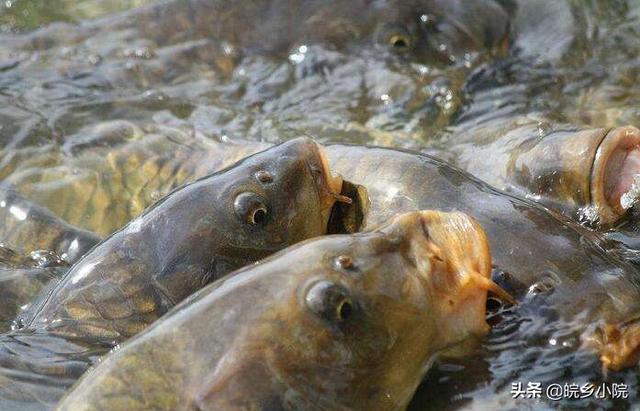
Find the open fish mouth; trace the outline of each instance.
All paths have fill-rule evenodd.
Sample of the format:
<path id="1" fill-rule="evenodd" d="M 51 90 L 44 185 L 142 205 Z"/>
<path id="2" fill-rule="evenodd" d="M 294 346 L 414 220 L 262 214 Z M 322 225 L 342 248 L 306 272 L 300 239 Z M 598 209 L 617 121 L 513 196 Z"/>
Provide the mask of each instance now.
<path id="1" fill-rule="evenodd" d="M 356 185 L 344 180 L 341 175 L 333 173 L 323 147 L 316 143 L 312 143 L 313 152 L 309 162 L 309 166 L 316 180 L 322 217 L 327 224 L 327 233 L 331 234 L 340 233 L 351 233 L 360 231 L 364 223 L 365 209 L 369 199 L 363 186 Z"/>
<path id="2" fill-rule="evenodd" d="M 319 159 L 319 163 L 322 170 L 322 176 L 324 177 L 326 189 L 331 198 L 338 202 L 349 204 L 353 201 L 350 197 L 341 194 L 344 180 L 338 173 L 334 175 L 329 165 L 328 159 L 322 147 L 316 144 L 317 155 Z"/>
<path id="3" fill-rule="evenodd" d="M 632 126 L 614 128 L 606 133 L 597 150 L 593 163 L 591 179 L 591 194 L 592 204 L 597 207 L 601 222 L 606 224 L 614 222 L 633 206 L 640 196 L 640 182 L 636 182 L 636 177 L 640 175 L 640 130 Z"/>

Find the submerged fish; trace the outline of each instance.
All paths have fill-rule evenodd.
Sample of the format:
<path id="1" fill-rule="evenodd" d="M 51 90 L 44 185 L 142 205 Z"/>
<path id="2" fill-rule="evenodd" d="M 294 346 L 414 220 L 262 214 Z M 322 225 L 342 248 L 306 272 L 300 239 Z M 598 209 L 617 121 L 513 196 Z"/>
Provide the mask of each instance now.
<path id="1" fill-rule="evenodd" d="M 91 232 L 73 227 L 46 209 L 35 204 L 12 191 L 0 188 L 0 295 L 2 299 L 0 306 L 0 332 L 8 330 L 19 313 L 30 306 L 34 298 L 49 284 L 54 284 L 68 270 L 68 266 L 84 255 L 100 241 L 100 237 Z"/>
<path id="2" fill-rule="evenodd" d="M 43 250 L 52 252 L 57 260 L 61 260 L 68 264 L 73 263 L 100 241 L 100 237 L 91 232 L 74 227 L 56 216 L 50 211 L 24 198 L 13 191 L 0 188 L 0 244 L 17 253 L 25 256 L 31 254 L 34 260 L 38 258 L 38 253 Z M 33 261 L 33 265 L 37 265 L 38 261 Z"/>
<path id="3" fill-rule="evenodd" d="M 417 57 L 447 56 L 444 61 L 449 62 L 447 54 L 460 57 L 463 53 L 499 45 L 509 34 L 509 14 L 499 1 L 485 0 L 470 2 L 462 0 L 389 0 L 374 2 L 367 0 L 296 0 L 246 1 L 232 4 L 219 0 L 170 0 L 84 23 L 73 30 L 70 24 L 65 31 L 57 24 L 23 38 L 9 38 L 16 43 L 23 43 L 34 49 L 49 48 L 53 45 L 74 43 L 105 31 L 129 30 L 119 39 L 145 39 L 156 45 L 165 46 L 204 38 L 220 42 L 227 42 L 230 46 L 249 53 L 277 56 L 287 53 L 298 44 L 327 44 L 334 48 L 356 51 L 362 48 L 363 43 L 369 45 L 379 43 L 394 52 L 411 54 Z"/>
<path id="4" fill-rule="evenodd" d="M 184 409 L 217 410 L 256 409 L 309 410 L 401 410 L 405 408 L 422 376 L 438 351 L 469 338 L 485 335 L 489 328 L 485 320 L 485 305 L 488 289 L 506 295 L 490 280 L 491 260 L 487 240 L 480 226 L 465 214 L 424 211 L 405 214 L 368 233 L 325 237 L 294 246 L 259 264 L 242 269 L 202 290 L 142 334 L 115 351 L 79 381 L 57 408 L 61 410 L 153 409 L 180 410 Z"/>
<path id="5" fill-rule="evenodd" d="M 127 121 L 111 121 L 83 129 L 78 138 L 69 138 L 63 146 L 51 145 L 36 148 L 30 147 L 0 152 L 0 175 L 3 179 L 3 184 L 17 191 L 30 200 L 46 208 L 70 224 L 95 232 L 102 236 L 109 235 L 139 215 L 150 205 L 184 183 L 186 179 L 195 175 L 201 177 L 213 170 L 220 170 L 233 164 L 239 160 L 269 146 L 258 144 L 245 148 L 240 145 L 233 145 L 233 150 L 228 149 L 230 144 L 218 143 L 197 133 L 192 134 L 176 128 L 157 125 L 139 126 Z"/>
<path id="6" fill-rule="evenodd" d="M 51 266 L 39 267 L 35 266 L 21 267 L 0 267 L 0 294 L 2 297 L 2 304 L 0 304 L 0 333 L 9 331 L 13 327 L 18 326 L 14 322 L 16 318 L 21 312 L 29 309 L 36 298 L 47 286 L 56 284 L 64 275 L 68 270 L 68 266 Z"/>

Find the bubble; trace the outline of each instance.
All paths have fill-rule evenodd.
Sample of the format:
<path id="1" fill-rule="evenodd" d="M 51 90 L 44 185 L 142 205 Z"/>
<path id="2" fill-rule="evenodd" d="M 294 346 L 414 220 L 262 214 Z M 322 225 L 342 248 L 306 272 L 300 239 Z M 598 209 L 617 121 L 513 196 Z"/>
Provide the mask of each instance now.
<path id="1" fill-rule="evenodd" d="M 427 66 L 423 64 L 414 64 L 413 66 L 414 68 L 420 76 L 424 76 L 428 75 L 431 71 L 431 69 Z"/>
<path id="2" fill-rule="evenodd" d="M 236 53 L 236 49 L 229 43 L 227 42 L 223 42 L 222 47 L 223 53 L 226 55 L 233 55 Z"/>
<path id="3" fill-rule="evenodd" d="M 289 54 L 289 59 L 292 64 L 299 64 L 305 60 L 306 54 L 309 48 L 305 45 L 300 45 L 294 53 Z"/>
<path id="4" fill-rule="evenodd" d="M 88 61 L 91 65 L 95 65 L 99 64 L 102 60 L 102 58 L 100 55 L 96 54 L 92 54 L 87 57 Z"/>
<path id="5" fill-rule="evenodd" d="M 526 294 L 530 296 L 535 296 L 541 294 L 545 294 L 553 292 L 555 288 L 557 281 L 552 278 L 545 276 L 540 280 L 530 286 Z"/>
<path id="6" fill-rule="evenodd" d="M 12 331 L 19 330 L 25 327 L 25 324 L 23 319 L 19 318 L 12 321 L 10 328 Z"/>
<path id="7" fill-rule="evenodd" d="M 155 55 L 155 51 L 149 47 L 143 46 L 144 47 L 130 48 L 125 49 L 123 53 L 125 57 L 143 59 L 152 59 Z"/>

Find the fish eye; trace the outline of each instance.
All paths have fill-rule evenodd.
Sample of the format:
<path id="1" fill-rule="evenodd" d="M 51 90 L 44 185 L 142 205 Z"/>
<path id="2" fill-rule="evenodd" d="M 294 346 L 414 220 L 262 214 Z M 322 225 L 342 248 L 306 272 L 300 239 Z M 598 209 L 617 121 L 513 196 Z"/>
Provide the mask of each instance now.
<path id="1" fill-rule="evenodd" d="M 388 44 L 396 51 L 403 52 L 408 50 L 412 47 L 412 42 L 410 36 L 405 33 L 394 33 L 389 36 L 387 40 Z"/>
<path id="2" fill-rule="evenodd" d="M 354 310 L 353 303 L 346 289 L 341 286 L 329 281 L 319 281 L 310 287 L 305 297 L 305 302 L 308 308 L 317 315 L 326 320 L 332 323 L 341 323 L 347 321 L 352 317 Z"/>
<path id="3" fill-rule="evenodd" d="M 269 214 L 266 202 L 260 195 L 252 192 L 245 192 L 236 196 L 234 203 L 234 210 L 238 218 L 245 223 L 253 226 L 264 225 L 268 218 Z"/>

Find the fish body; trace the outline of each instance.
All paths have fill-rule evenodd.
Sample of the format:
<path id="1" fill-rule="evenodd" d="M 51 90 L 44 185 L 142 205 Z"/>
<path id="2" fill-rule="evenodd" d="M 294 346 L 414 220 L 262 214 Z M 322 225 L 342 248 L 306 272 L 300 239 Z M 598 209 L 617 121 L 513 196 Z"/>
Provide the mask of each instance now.
<path id="1" fill-rule="evenodd" d="M 75 227 L 58 217 L 52 212 L 23 197 L 14 191 L 0 188 L 0 244 L 17 254 L 25 256 L 42 251 L 49 251 L 56 255 L 56 259 L 67 264 L 72 264 L 100 241 L 100 237 L 92 232 Z M 34 265 L 38 263 L 34 261 Z"/>
<path id="2" fill-rule="evenodd" d="M 57 408 L 61 410 L 154 409 L 239 410 L 243 409 L 324 410 L 403 410 L 436 352 L 466 339 L 484 335 L 488 330 L 484 315 L 490 271 L 490 253 L 482 228 L 465 214 L 424 211 L 405 214 L 368 233 L 323 237 L 292 247 L 257 265 L 244 268 L 202 290 L 139 336 L 111 354 L 76 385 Z"/>
<path id="3" fill-rule="evenodd" d="M 640 170 L 640 131 L 632 126 L 613 128 L 581 128 L 571 125 L 550 122 L 532 115 L 527 117 L 503 118 L 489 121 L 468 129 L 463 126 L 456 128 L 449 139 L 449 147 L 445 150 L 431 153 L 443 156 L 459 167 L 497 188 L 525 196 L 557 211 L 572 219 L 605 229 L 621 221 L 636 198 L 625 199 L 634 188 L 634 177 Z"/>
<path id="4" fill-rule="evenodd" d="M 309 139 L 299 139 L 251 157 L 230 168 L 198 180 L 173 192 L 96 247 L 71 268 L 62 280 L 34 311 L 33 318 L 25 322 L 25 327 L 48 330 L 59 335 L 116 343 L 137 333 L 177 303 L 208 283 L 234 269 L 260 259 L 288 245 L 326 232 L 331 209 L 335 201 L 331 190 L 340 191 L 342 181 L 331 176 L 317 145 Z"/>
<path id="5" fill-rule="evenodd" d="M 92 364 L 109 350 L 141 331 L 187 297 L 228 272 L 254 262 L 294 243 L 327 233 L 333 206 L 342 188 L 342 178 L 332 175 L 321 148 L 310 139 L 302 138 L 275 147 L 245 159 L 232 167 L 202 178 L 171 193 L 140 216 L 96 246 L 67 271 L 60 281 L 42 291 L 29 309 L 17 319 L 15 330 L 0 336 L 0 381 L 0 408 L 13 406 L 21 401 L 27 406 L 46 407 L 56 401 L 64 390 Z"/>

